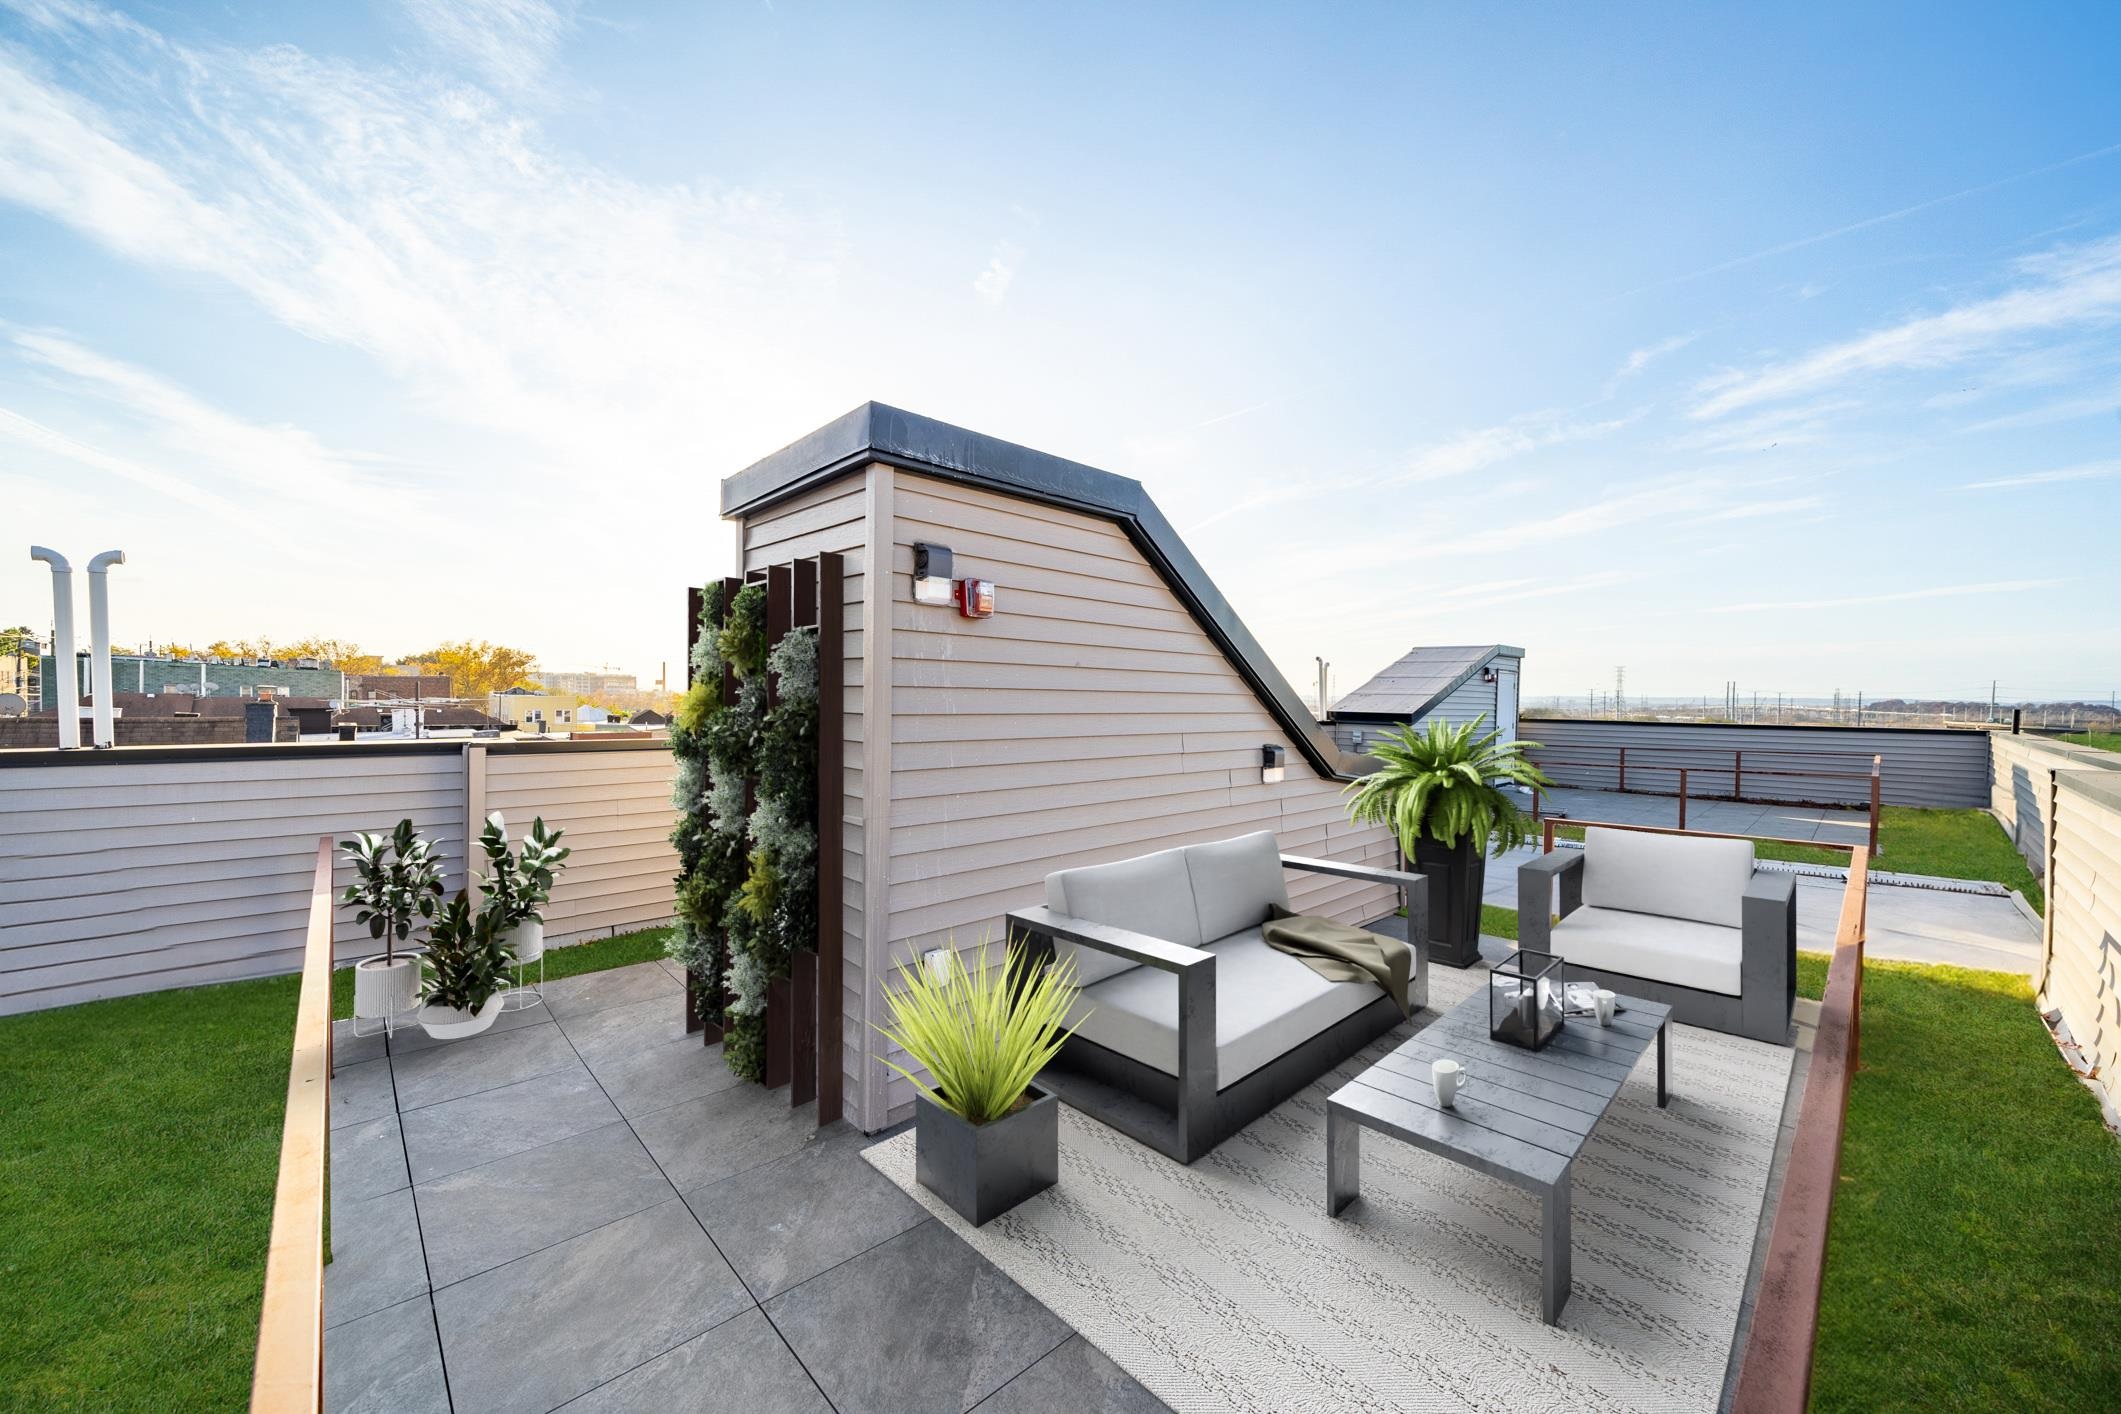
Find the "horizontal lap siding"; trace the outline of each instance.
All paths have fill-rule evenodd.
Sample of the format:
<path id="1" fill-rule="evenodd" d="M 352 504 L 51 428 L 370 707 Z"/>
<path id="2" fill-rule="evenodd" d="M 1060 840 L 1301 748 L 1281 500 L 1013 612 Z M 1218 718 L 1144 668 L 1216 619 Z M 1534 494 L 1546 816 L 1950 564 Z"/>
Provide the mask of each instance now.
<path id="1" fill-rule="evenodd" d="M 1519 736 L 1542 744 L 1529 755 L 1559 786 L 1611 790 L 1618 784 L 1612 764 L 1620 747 L 1628 749 L 1629 791 L 1646 794 L 1677 794 L 1677 772 L 1655 767 L 1689 767 L 1689 794 L 1728 795 L 1732 790 L 1732 752 L 1742 752 L 1746 798 L 1868 805 L 1868 756 L 1882 755 L 1881 790 L 1883 804 L 1933 808 L 1981 808 L 1989 804 L 1987 734 L 1973 731 L 1823 727 L 1766 727 L 1702 724 L 1524 718 L 1519 722 Z M 1777 770 L 1828 771 L 1847 779 L 1771 776 Z M 1563 765 L 1563 761 L 1601 763 L 1595 766 Z"/>
<path id="2" fill-rule="evenodd" d="M 999 586 L 996 614 L 983 622 L 894 597 L 891 678 L 893 706 L 888 961 L 899 964 L 949 939 L 962 951 L 999 936 L 1005 911 L 1043 901 L 1043 878 L 1052 871 L 1270 827 L 1286 850 L 1390 867 L 1396 854 L 1385 832 L 1347 824 L 1340 783 L 1317 778 L 1258 698 L 1122 531 L 1100 519 L 902 473 L 894 493 L 893 586 L 910 582 L 913 542 L 929 539 L 952 547 L 957 575 L 990 578 Z M 1291 900 L 1300 909 L 1355 922 L 1377 917 L 1397 905 L 1391 892 L 1343 880 L 1291 875 Z M 1260 783 L 1260 747 L 1268 742 L 1285 747 L 1288 779 L 1273 787 Z M 910 1105 L 911 1083 L 895 1078 L 887 1094 L 891 1119 Z"/>
<path id="3" fill-rule="evenodd" d="M 537 815 L 563 830 L 573 851 L 546 912 L 555 944 L 663 923 L 670 919 L 674 856 L 669 844 L 672 761 L 666 749 L 546 746 L 530 751 L 440 744 L 408 754 L 260 755 L 195 761 L 145 759 L 0 771 L 0 1014 L 112 996 L 288 972 L 301 964 L 316 839 L 388 830 L 405 817 L 438 846 L 450 893 L 466 886 L 467 749 L 486 758 L 484 810 L 501 809 L 517 839 Z M 342 907 L 335 914 L 335 955 L 342 964 L 374 951 L 377 945 Z M 343 858 L 334 869 L 338 888 L 352 881 Z"/>
<path id="4" fill-rule="evenodd" d="M 465 796 L 462 749 L 438 749 L 433 754 L 124 762 L 15 768 L 0 772 L 0 1015 L 172 987 L 284 973 L 300 967 L 317 838 L 388 829 L 407 816 L 438 844 L 448 865 L 445 882 L 452 890 L 463 886 Z M 334 927 L 337 957 L 348 962 L 374 946 L 342 909 Z M 352 871 L 341 861 L 334 881 L 343 888 Z"/>
<path id="5" fill-rule="evenodd" d="M 2042 1005 L 2058 1009 L 2111 1107 L 2121 1107 L 2121 775 L 2098 767 L 2079 767 L 2059 773 L 2052 812 L 2053 861 L 2048 880 L 2050 951 L 2042 989 Z"/>
<path id="6" fill-rule="evenodd" d="M 490 752 L 487 765 L 485 809 L 502 812 L 512 839 L 519 843 L 535 818 L 566 833 L 561 843 L 572 850 L 552 901 L 544 911 L 549 943 L 561 944 L 669 923 L 672 917 L 676 855 L 669 838 L 676 817 L 671 795 L 675 761 L 667 749 L 654 751 L 512 754 Z"/>
<path id="7" fill-rule="evenodd" d="M 843 555 L 842 631 L 843 695 L 839 704 L 821 704 L 821 724 L 836 719 L 843 740 L 841 785 L 843 833 L 842 986 L 845 1092 L 852 1117 L 859 1118 L 860 1076 L 867 1013 L 864 1001 L 865 921 L 860 849 L 864 818 L 863 711 L 864 665 L 863 603 L 865 592 L 866 474 L 856 474 L 767 510 L 742 522 L 745 573 L 830 551 Z"/>

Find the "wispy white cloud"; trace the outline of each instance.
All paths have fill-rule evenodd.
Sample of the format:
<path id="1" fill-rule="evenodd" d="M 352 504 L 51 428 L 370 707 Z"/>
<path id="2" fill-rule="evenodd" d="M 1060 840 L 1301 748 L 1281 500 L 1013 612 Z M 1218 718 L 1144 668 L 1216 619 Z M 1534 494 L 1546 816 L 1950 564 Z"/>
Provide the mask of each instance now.
<path id="1" fill-rule="evenodd" d="M 1629 425 L 1633 416 L 1590 421 L 1569 413 L 1542 412 L 1526 415 L 1501 424 L 1468 430 L 1416 450 L 1398 469 L 1373 479 L 1373 484 L 1381 486 L 1406 485 L 1467 475 L 1522 455 L 1564 444 L 1596 440 Z"/>
<path id="2" fill-rule="evenodd" d="M 1873 594 L 1799 600 L 1757 601 L 1706 608 L 1699 612 L 1722 614 L 1842 608 L 1937 599 L 2023 592 L 2056 587 L 2068 581 L 2057 578 L 1994 581 L 1933 587 Z"/>
<path id="3" fill-rule="evenodd" d="M 235 482 L 254 497 L 333 508 L 334 515 L 358 519 L 378 513 L 381 481 L 371 474 L 373 459 L 333 452 L 300 427 L 257 425 L 210 404 L 169 381 L 136 366 L 101 355 L 66 337 L 41 330 L 16 333 L 12 343 L 27 365 L 63 379 L 70 391 L 100 400 L 135 422 L 148 440 L 165 451 L 167 464 L 187 466 L 194 480 Z M 417 492 L 401 487 L 398 498 L 418 500 Z"/>
<path id="4" fill-rule="evenodd" d="M 2049 425 L 2088 417 L 2121 413 L 2121 383 L 2093 392 L 2055 400 L 2040 405 L 1966 424 L 1958 429 L 1963 434 Z"/>
<path id="5" fill-rule="evenodd" d="M 1960 489 L 1965 490 L 2001 489 L 2121 477 L 2121 460 L 2108 460 L 1965 483 Z"/>
<path id="6" fill-rule="evenodd" d="M 2020 287 L 1828 346 L 1802 357 L 1706 385 L 1708 395 L 1690 413 L 1696 419 L 1718 418 L 1751 406 L 1815 392 L 1863 375 L 1898 370 L 1940 368 L 2004 348 L 2021 339 L 2058 330 L 2109 325 L 2121 319 L 2121 236 L 2058 250 L 2019 262 Z"/>
<path id="7" fill-rule="evenodd" d="M 1890 210 L 1716 263 L 1694 271 L 1660 280 L 1627 293 L 1632 295 L 1672 285 L 1687 283 L 1892 223 L 1934 209 L 2061 170 L 2121 154 L 2121 144 L 2110 144 L 2000 178 Z M 1808 299 L 1820 291 L 1809 284 L 1799 289 L 1799 298 Z"/>
<path id="8" fill-rule="evenodd" d="M 254 537 L 285 548 L 293 548 L 297 538 L 287 525 L 257 514 L 250 505 L 202 486 L 188 477 L 84 441 L 7 408 L 0 408 L 0 438 L 76 467 L 111 476 L 208 515 L 218 521 L 241 528 Z"/>
<path id="9" fill-rule="evenodd" d="M 105 10 L 44 7 L 31 18 L 45 30 L 40 62 L 0 49 L 0 198 L 34 209 L 146 267 L 204 274 L 242 292 L 294 331 L 368 354 L 429 413 L 537 448 L 518 471 L 623 467 L 637 474 L 693 468 L 713 445 L 766 446 L 792 406 L 813 415 L 822 367 L 801 390 L 773 371 L 812 340 L 816 318 L 829 307 L 844 242 L 833 222 L 805 220 L 755 192 L 696 183 L 639 184 L 559 152 L 521 115 L 476 89 L 411 71 L 329 62 L 283 46 L 256 50 L 185 46 Z M 732 414 L 703 429 L 698 407 L 705 388 Z"/>
<path id="10" fill-rule="evenodd" d="M 467 63 L 491 83 L 508 90 L 524 90 L 546 73 L 557 51 L 574 26 L 573 7 L 536 0 L 400 0 L 409 17 L 440 50 Z"/>
<path id="11" fill-rule="evenodd" d="M 1789 407 L 1771 407 L 1744 416 L 1691 427 L 1672 437 L 1669 445 L 1677 451 L 1717 454 L 1742 454 L 1814 444 L 1828 439 L 1840 418 L 1861 408 L 1862 404 L 1854 398 L 1827 397 Z"/>
<path id="12" fill-rule="evenodd" d="M 1690 518 L 1690 524 L 1710 524 L 1759 519 L 1772 516 L 1799 514 L 1819 509 L 1828 504 L 1825 495 L 1814 495 L 1759 499 L 1738 502 Z"/>
<path id="13" fill-rule="evenodd" d="M 987 265 L 973 281 L 973 288 L 978 297 L 990 307 L 999 307 L 1006 298 L 1025 256 L 1025 251 L 1015 243 L 1006 239 L 997 242 Z"/>
<path id="14" fill-rule="evenodd" d="M 1698 338 L 1697 334 L 1690 333 L 1673 336 L 1631 351 L 1613 376 L 1615 382 L 1632 378 L 1638 375 L 1653 362 L 1692 343 Z"/>

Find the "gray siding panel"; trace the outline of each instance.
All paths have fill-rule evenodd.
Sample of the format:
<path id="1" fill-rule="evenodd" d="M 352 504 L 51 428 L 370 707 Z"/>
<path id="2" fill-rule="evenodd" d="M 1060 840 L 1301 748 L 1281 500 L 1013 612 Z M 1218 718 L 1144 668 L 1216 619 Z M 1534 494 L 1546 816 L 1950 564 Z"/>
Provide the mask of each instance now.
<path id="1" fill-rule="evenodd" d="M 1988 733 L 1975 731 L 1816 727 L 1783 727 L 1527 718 L 1520 722 L 1520 736 L 1542 744 L 1529 755 L 1560 786 L 1612 790 L 1618 782 L 1613 764 L 1621 747 L 1628 749 L 1629 790 L 1649 794 L 1677 794 L 1676 766 L 1688 766 L 1690 794 L 1730 795 L 1734 752 L 1743 753 L 1743 795 L 1754 799 L 1868 804 L 1867 757 L 1882 755 L 1881 795 L 1884 804 L 1938 808 L 1982 808 L 1990 805 Z M 1768 774 L 1774 769 L 1827 771 L 1849 775 L 1851 779 L 1783 778 Z"/>
<path id="2" fill-rule="evenodd" d="M 500 808 L 517 834 L 537 815 L 566 829 L 575 850 L 547 912 L 554 945 L 669 920 L 675 859 L 668 841 L 672 763 L 667 750 L 553 746 L 520 753 L 439 743 L 415 752 L 360 754 L 265 750 L 192 760 L 149 756 L 18 766 L 0 772 L 0 1015 L 173 987 L 286 973 L 301 965 L 315 842 L 412 820 L 442 851 L 447 889 L 463 888 L 467 822 L 486 808 Z M 344 965 L 376 947 L 342 908 L 335 918 L 335 956 Z M 484 759 L 484 802 L 468 796 L 472 750 Z M 351 870 L 341 861 L 334 885 L 350 883 Z"/>

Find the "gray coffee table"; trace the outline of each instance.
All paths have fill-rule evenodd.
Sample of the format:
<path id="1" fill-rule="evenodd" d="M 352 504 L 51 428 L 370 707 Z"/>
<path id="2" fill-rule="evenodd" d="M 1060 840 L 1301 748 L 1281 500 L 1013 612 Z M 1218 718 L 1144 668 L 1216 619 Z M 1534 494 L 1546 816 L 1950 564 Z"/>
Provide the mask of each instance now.
<path id="1" fill-rule="evenodd" d="M 1570 1018 L 1544 1049 L 1536 1052 L 1492 1040 L 1488 1034 L 1488 999 L 1484 987 L 1332 1094 L 1328 1104 L 1327 1212 L 1335 1216 L 1360 1195 L 1360 1134 L 1367 1127 L 1533 1191 L 1542 1198 L 1542 1319 L 1555 1325 L 1571 1290 L 1571 1172 L 1575 1158 L 1634 1067 L 1654 1041 L 1657 1051 L 1657 1103 L 1667 1104 L 1669 1006 L 1622 996 L 1613 1026 L 1601 1029 L 1594 1018 Z M 1466 1079 L 1451 1109 L 1436 1102 L 1430 1066 L 1444 1057 L 1461 1062 Z"/>

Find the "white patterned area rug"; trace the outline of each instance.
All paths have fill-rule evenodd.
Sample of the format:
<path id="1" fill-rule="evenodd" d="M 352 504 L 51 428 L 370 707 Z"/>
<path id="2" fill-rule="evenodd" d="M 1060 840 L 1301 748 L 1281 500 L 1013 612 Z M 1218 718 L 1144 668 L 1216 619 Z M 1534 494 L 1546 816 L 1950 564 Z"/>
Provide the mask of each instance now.
<path id="1" fill-rule="evenodd" d="M 1409 1033 L 1395 1032 L 1187 1168 L 1063 1106 L 1059 1185 L 977 1230 L 916 1184 L 911 1130 L 866 1150 L 867 1159 L 1180 1414 L 1229 1410 L 1284 1414 L 1300 1410 L 1713 1411 L 1718 1405 L 1792 1063 L 1791 1050 L 1675 1025 L 1670 1108 L 1655 1107 L 1655 1052 L 1645 1056 L 1579 1157 L 1574 1172 L 1574 1289 L 1557 1328 L 1540 1322 L 1539 1204 L 1535 1195 L 1372 1132 L 1363 1134 L 1362 1199 L 1337 1220 L 1325 1215 L 1325 1097 Z M 1424 1025 L 1482 984 L 1486 972 L 1436 969 Z"/>

